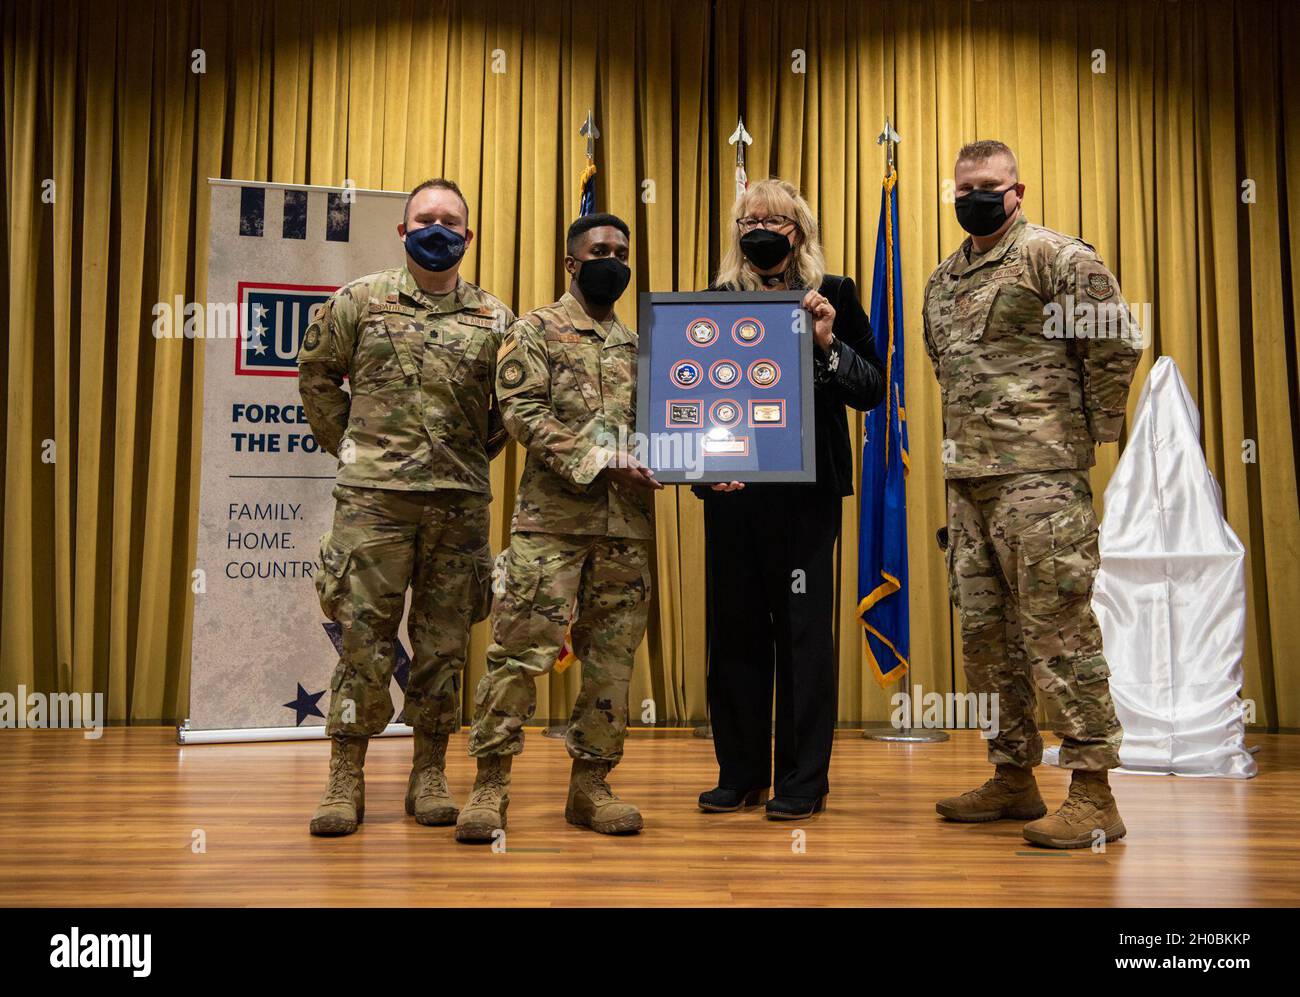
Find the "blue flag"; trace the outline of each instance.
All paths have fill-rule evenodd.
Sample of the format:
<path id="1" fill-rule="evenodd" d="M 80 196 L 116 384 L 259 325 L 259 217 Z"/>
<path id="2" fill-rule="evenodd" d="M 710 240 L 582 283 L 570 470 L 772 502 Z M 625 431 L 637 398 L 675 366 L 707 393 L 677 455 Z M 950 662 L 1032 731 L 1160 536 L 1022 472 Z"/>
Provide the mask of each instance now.
<path id="1" fill-rule="evenodd" d="M 874 269 L 870 315 L 876 352 L 885 365 L 888 397 L 865 416 L 865 435 L 860 496 L 861 509 L 859 553 L 859 617 L 865 628 L 867 659 L 877 680 L 883 687 L 903 677 L 909 667 L 910 637 L 905 479 L 909 466 L 903 387 L 904 383 L 902 299 L 896 191 L 897 175 L 892 169 L 883 182 L 880 220 Z"/>
<path id="2" fill-rule="evenodd" d="M 584 216 L 595 212 L 595 184 L 596 168 L 589 158 L 585 168 L 579 179 L 579 215 Z"/>

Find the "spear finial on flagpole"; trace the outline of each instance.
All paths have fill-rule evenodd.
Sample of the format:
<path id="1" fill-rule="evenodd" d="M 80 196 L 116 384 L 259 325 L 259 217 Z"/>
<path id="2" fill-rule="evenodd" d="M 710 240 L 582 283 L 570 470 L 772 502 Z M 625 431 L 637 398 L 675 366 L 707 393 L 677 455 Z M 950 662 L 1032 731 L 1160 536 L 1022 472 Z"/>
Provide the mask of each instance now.
<path id="1" fill-rule="evenodd" d="M 587 140 L 586 147 L 586 155 L 589 160 L 594 157 L 594 140 L 600 137 L 600 133 L 595 123 L 592 110 L 589 108 L 585 119 L 579 130 L 580 136 L 585 136 Z"/>
<path id="2" fill-rule="evenodd" d="M 892 172 L 894 165 L 894 145 L 900 141 L 900 137 L 893 127 L 888 116 L 886 115 L 883 132 L 876 138 L 877 144 L 885 145 L 887 173 Z"/>
<path id="3" fill-rule="evenodd" d="M 736 167 L 735 174 L 737 189 L 737 198 L 741 197 L 748 186 L 748 182 L 745 164 L 745 146 L 753 143 L 753 138 L 744 127 L 743 116 L 741 116 L 735 129 L 728 140 L 729 144 L 736 145 Z"/>

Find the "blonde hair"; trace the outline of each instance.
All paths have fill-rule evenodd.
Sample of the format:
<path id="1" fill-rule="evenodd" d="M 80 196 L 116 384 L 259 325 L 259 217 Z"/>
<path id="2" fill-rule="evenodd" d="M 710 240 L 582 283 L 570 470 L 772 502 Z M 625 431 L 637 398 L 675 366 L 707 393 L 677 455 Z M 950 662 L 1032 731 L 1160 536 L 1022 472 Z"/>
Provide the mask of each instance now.
<path id="1" fill-rule="evenodd" d="M 1018 167 L 1016 158 L 1010 147 L 998 140 L 986 139 L 967 143 L 959 150 L 956 160 L 956 164 L 966 160 L 975 163 L 980 163 L 1000 155 L 1006 157 L 1009 161 L 1011 176 L 1018 181 Z"/>
<path id="2" fill-rule="evenodd" d="M 754 183 L 736 201 L 731 213 L 731 237 L 722 258 L 714 286 L 743 290 L 759 290 L 763 288 L 762 280 L 741 252 L 739 226 L 735 223 L 758 207 L 770 214 L 781 214 L 793 219 L 801 237 L 793 250 L 786 276 L 787 284 L 815 290 L 820 287 L 826 271 L 824 255 L 820 244 L 817 222 L 808 204 L 794 185 L 778 178 L 769 178 Z"/>

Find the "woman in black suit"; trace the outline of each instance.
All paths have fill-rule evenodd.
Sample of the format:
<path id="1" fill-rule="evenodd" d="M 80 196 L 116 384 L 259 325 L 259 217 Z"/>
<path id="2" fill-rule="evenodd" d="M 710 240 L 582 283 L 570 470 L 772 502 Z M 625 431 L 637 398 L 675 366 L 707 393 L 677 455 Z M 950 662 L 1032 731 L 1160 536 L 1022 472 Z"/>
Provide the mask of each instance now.
<path id="1" fill-rule="evenodd" d="M 802 303 L 814 320 L 814 398 L 818 479 L 812 484 L 730 482 L 693 488 L 705 503 L 708 634 L 708 696 L 719 774 L 718 787 L 700 794 L 699 805 L 706 812 L 732 812 L 764 802 L 770 785 L 776 790 L 765 811 L 770 819 L 802 819 L 824 810 L 836 713 L 837 675 L 833 635 L 835 593 L 834 548 L 840 533 L 842 498 L 853 493 L 853 463 L 845 405 L 865 411 L 883 400 L 886 378 L 874 348 L 871 328 L 851 278 L 826 274 L 814 216 L 795 186 L 770 178 L 753 184 L 735 204 L 731 237 L 714 290 L 809 290 Z M 775 756 L 770 734 L 775 681 Z"/>

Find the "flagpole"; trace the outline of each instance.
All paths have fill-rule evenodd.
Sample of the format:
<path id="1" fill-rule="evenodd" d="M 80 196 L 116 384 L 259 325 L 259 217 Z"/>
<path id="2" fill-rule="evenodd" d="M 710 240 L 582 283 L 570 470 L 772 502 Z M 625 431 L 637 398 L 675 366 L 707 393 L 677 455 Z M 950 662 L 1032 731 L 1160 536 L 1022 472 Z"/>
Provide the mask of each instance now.
<path id="1" fill-rule="evenodd" d="M 744 194 L 748 186 L 748 179 L 746 169 L 746 146 L 753 144 L 753 138 L 744 126 L 742 114 L 735 128 L 727 140 L 729 144 L 735 146 L 735 171 L 736 199 L 739 200 Z M 710 739 L 713 735 L 711 722 L 707 720 L 702 724 L 697 725 L 693 732 L 695 737 Z M 708 549 L 706 544 L 705 558 L 706 594 L 711 590 Z M 708 628 L 711 624 L 711 611 L 706 605 L 706 672 L 708 667 L 707 660 L 707 649 L 709 645 Z"/>
<path id="2" fill-rule="evenodd" d="M 594 119 L 593 110 L 589 108 L 585 118 L 578 130 L 579 136 L 585 139 L 586 164 L 579 178 L 578 212 L 580 216 L 592 213 L 596 210 L 594 181 L 596 170 L 594 157 L 595 141 L 601 136 Z M 566 644 L 564 653 L 554 669 L 554 673 L 561 674 L 576 659 L 569 645 L 571 631 L 566 627 Z M 542 732 L 544 737 L 562 739 L 566 737 L 569 725 L 567 721 L 546 726 Z M 570 628 L 576 610 L 576 601 L 569 614 Z"/>
<path id="3" fill-rule="evenodd" d="M 891 742 L 920 743 L 940 743 L 950 739 L 946 731 L 912 727 L 912 717 L 916 704 L 912 702 L 911 696 L 904 690 L 907 706 L 901 724 L 875 724 L 865 726 L 862 732 L 863 739 Z M 894 173 L 894 147 L 901 139 L 886 116 L 883 132 L 877 137 L 877 143 L 885 147 L 885 176 L 887 182 Z M 893 259 L 891 250 L 886 266 L 892 266 Z M 885 363 L 892 364 L 892 356 L 888 356 Z M 901 344 L 896 344 L 894 349 L 901 349 Z M 886 211 L 891 211 L 891 205 L 887 204 Z M 886 219 L 886 224 L 890 224 L 890 219 Z M 886 446 L 889 439 L 886 434 Z M 886 404 L 891 404 L 887 398 Z"/>

